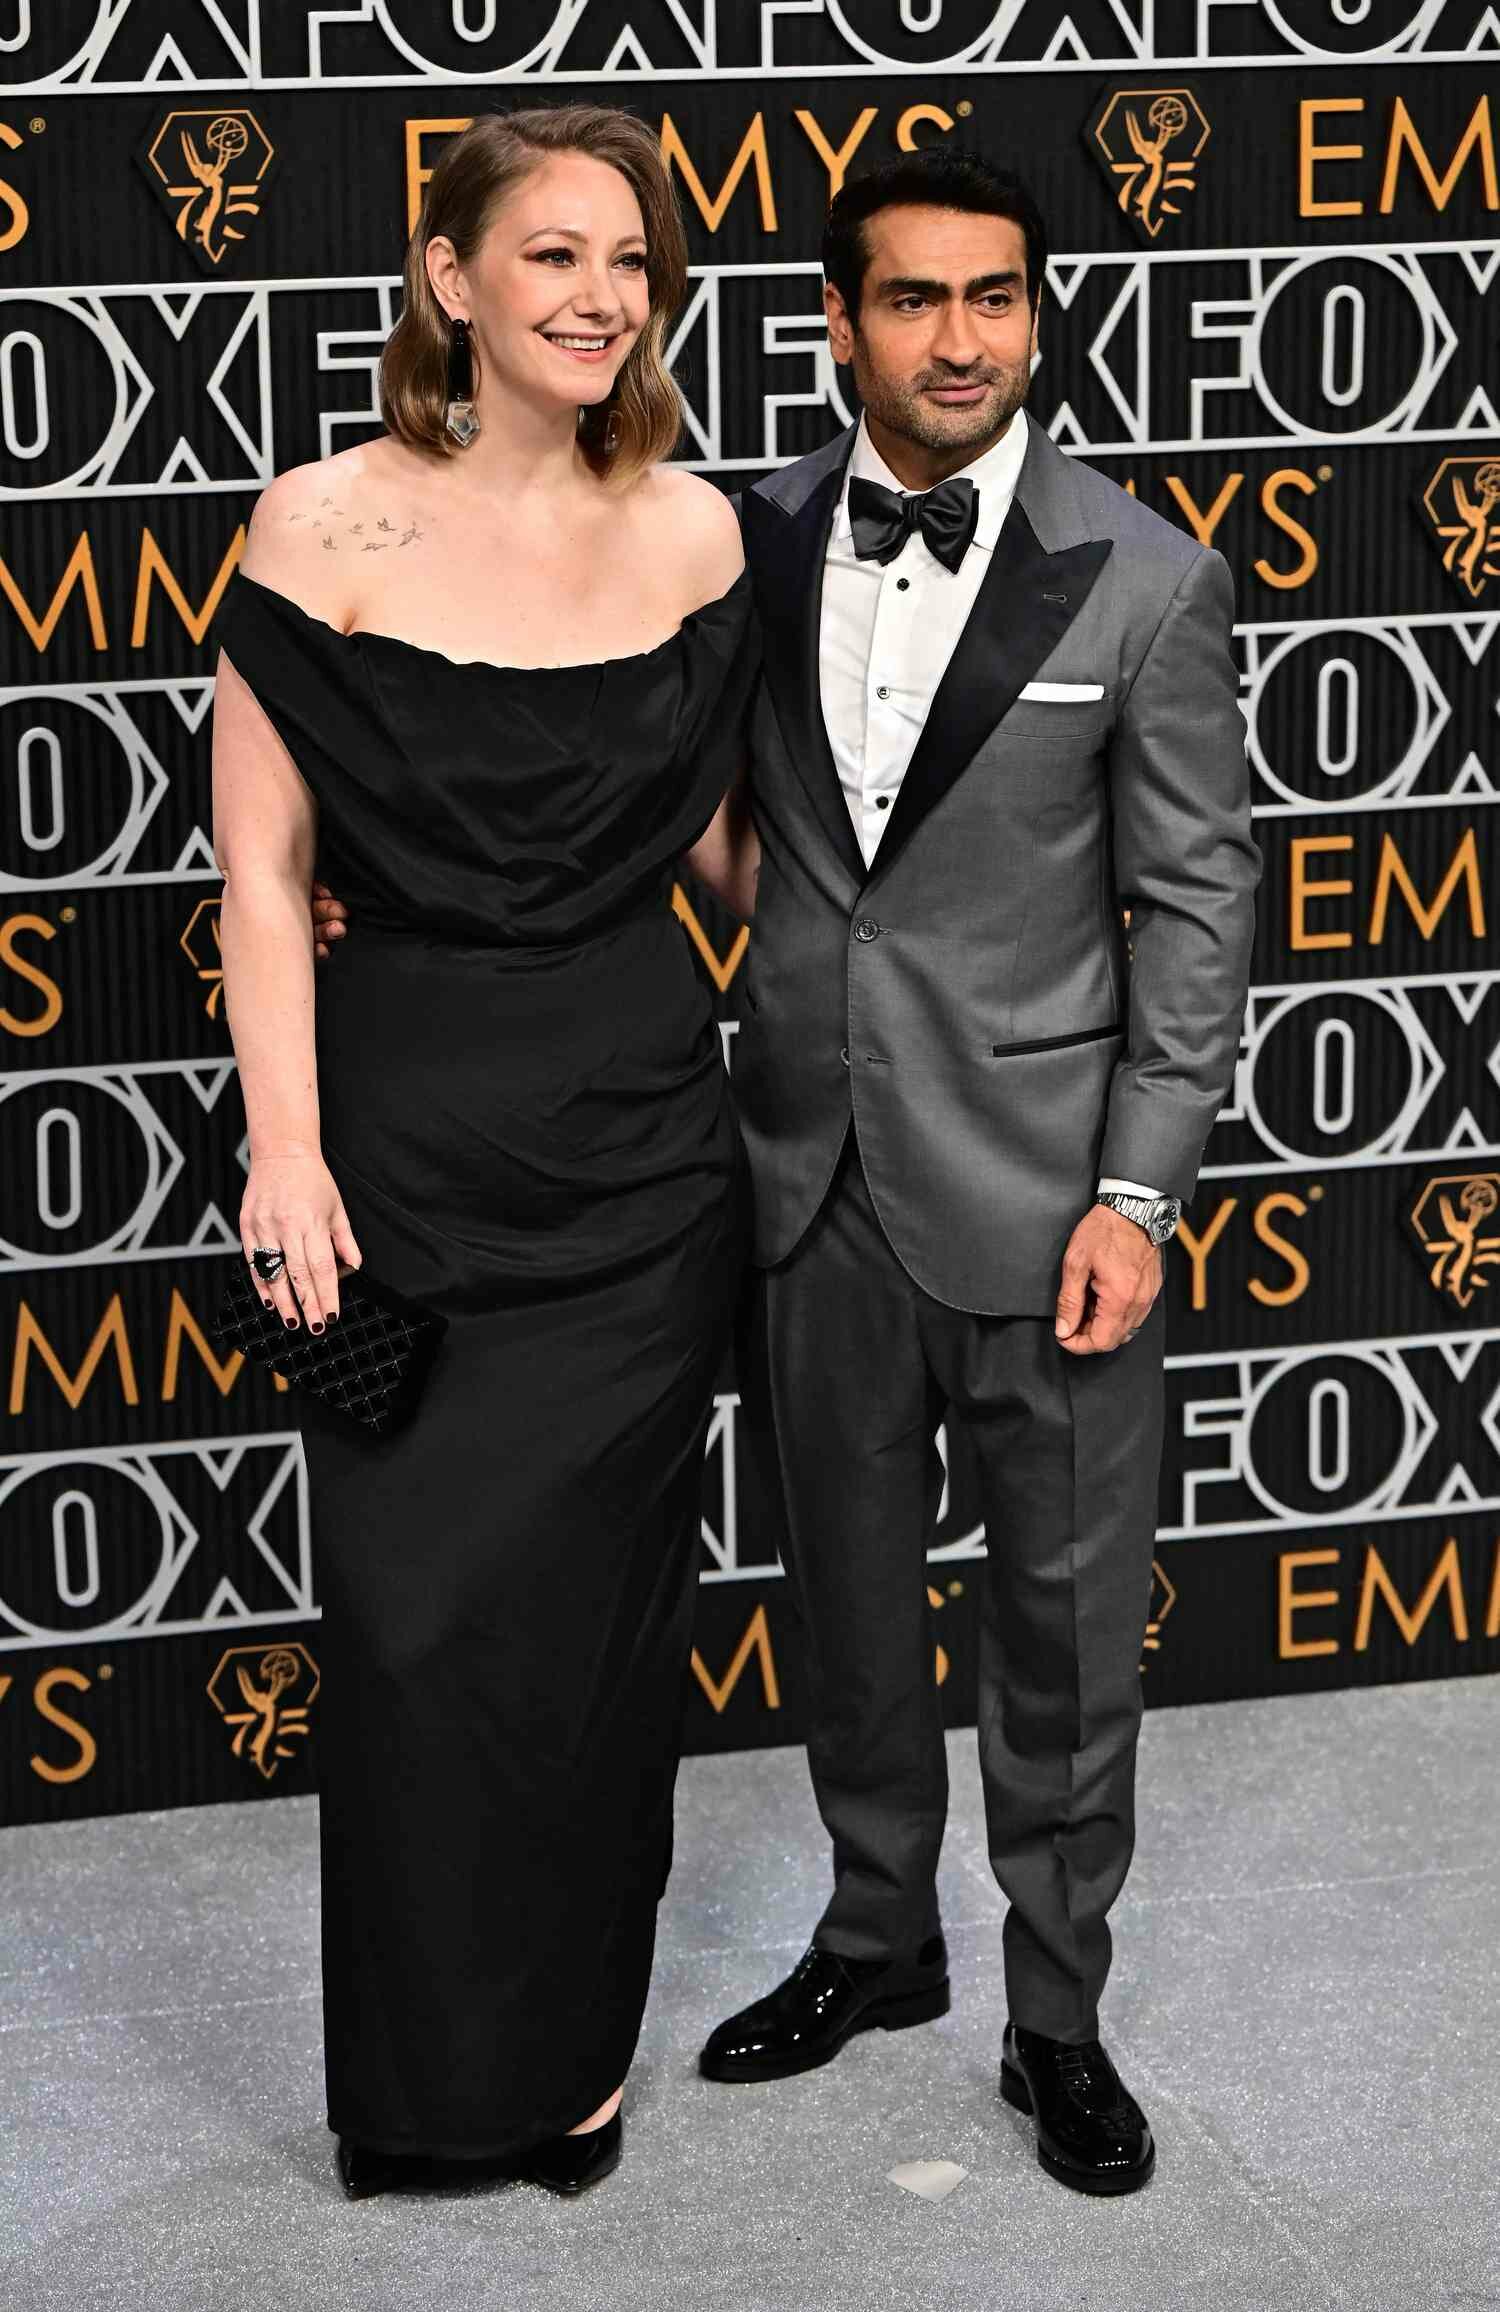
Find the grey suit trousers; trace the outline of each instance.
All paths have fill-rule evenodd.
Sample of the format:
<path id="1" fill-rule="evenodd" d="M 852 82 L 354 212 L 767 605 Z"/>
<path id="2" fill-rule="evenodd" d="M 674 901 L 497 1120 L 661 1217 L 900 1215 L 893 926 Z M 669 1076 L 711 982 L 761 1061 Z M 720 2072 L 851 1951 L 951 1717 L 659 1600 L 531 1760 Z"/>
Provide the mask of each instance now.
<path id="1" fill-rule="evenodd" d="M 833 1183 L 812 1225 L 788 1260 L 749 1278 L 738 1348 L 748 1440 L 781 1497 L 788 1571 L 806 1628 L 812 1704 L 808 1751 L 818 1805 L 833 1844 L 834 1892 L 814 1935 L 818 1945 L 850 1957 L 908 1957 L 939 1926 L 935 1879 L 949 1788 L 924 1566 L 943 1485 L 934 1433 L 946 1412 L 976 1447 L 988 1544 L 979 1674 L 978 1744 L 992 1866 L 1009 1904 L 1003 1939 L 1010 2017 L 1020 2025 L 1072 2043 L 1093 2037 L 1111 1950 L 1107 1914 L 1127 1873 L 1134 1840 L 1134 1758 L 1142 1705 L 1139 1667 L 1148 1611 L 1163 1415 L 1163 1307 L 1159 1298 L 1134 1342 L 1109 1355 L 1070 1357 L 1045 1318 L 973 1315 L 943 1305 L 910 1279 L 872 1208 L 852 1131 Z"/>

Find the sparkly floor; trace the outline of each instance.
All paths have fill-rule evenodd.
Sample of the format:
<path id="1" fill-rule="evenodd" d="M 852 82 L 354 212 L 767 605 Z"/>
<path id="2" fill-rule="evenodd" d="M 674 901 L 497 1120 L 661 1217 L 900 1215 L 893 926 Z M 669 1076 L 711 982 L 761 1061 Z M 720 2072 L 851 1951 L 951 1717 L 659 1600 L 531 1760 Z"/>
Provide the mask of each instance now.
<path id="1" fill-rule="evenodd" d="M 730 2312 L 857 2312 L 962 2307 L 964 2312 L 1321 2312 L 1412 2312 L 1500 2303 L 1496 2081 L 1500 2074 L 1500 1813 L 1494 1780 L 1496 1687 L 1476 1680 L 1302 1700 L 1162 1712 L 1147 1720 L 1140 1850 L 1118 1923 L 1105 2033 L 1159 2135 L 1159 2176 L 1133 2200 L 1091 2203 L 1062 2191 L 1036 2166 L 1027 2126 L 993 2092 L 1002 2022 L 998 1901 L 987 1876 L 970 1736 L 953 1736 L 954 1804 L 943 1882 L 956 2005 L 939 2025 L 858 2040 L 826 2071 L 769 2089 L 710 2087 L 693 2070 L 696 2044 L 720 2014 L 768 1986 L 802 1948 L 827 1869 L 800 1752 L 692 1761 L 681 1782 L 679 1852 L 646 2034 L 628 2095 L 625 2167 L 576 2206 L 525 2186 L 348 2204 L 337 2193 L 321 2114 L 314 1802 L 294 1800 L 0 1833 L 0 2296 L 11 2312 L 471 2312 Z M 941 2204 L 915 2198 L 885 2180 L 896 2163 L 952 2159 L 970 2172 Z"/>

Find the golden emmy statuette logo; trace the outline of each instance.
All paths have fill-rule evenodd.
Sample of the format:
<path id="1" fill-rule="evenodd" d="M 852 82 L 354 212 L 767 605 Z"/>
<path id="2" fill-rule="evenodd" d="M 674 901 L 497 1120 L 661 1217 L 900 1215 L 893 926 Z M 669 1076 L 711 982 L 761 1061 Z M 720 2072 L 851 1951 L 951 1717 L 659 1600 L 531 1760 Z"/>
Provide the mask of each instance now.
<path id="1" fill-rule="evenodd" d="M 1168 218 L 1182 214 L 1182 198 L 1195 189 L 1197 163 L 1210 134 L 1209 124 L 1190 88 L 1176 87 L 1118 91 L 1108 97 L 1091 124 L 1087 142 L 1116 189 L 1117 205 L 1148 238 L 1157 239 Z"/>
<path id="2" fill-rule="evenodd" d="M 939 1642 L 935 1647 L 934 1674 L 936 1684 L 940 1686 L 945 1683 L 951 1666 L 949 1655 L 944 1647 Z M 945 1595 L 929 1582 L 927 1586 L 927 1597 L 930 1607 L 935 1611 L 941 1610 L 947 1601 Z M 954 1585 L 956 1594 L 960 1585 Z"/>
<path id="3" fill-rule="evenodd" d="M 1422 494 L 1422 504 L 1437 537 L 1443 541 L 1442 564 L 1472 600 L 1482 598 L 1490 580 L 1500 578 L 1500 450 L 1477 455 L 1444 457 Z"/>
<path id="4" fill-rule="evenodd" d="M 1162 1628 L 1177 1601 L 1177 1591 L 1158 1561 L 1153 1560 L 1152 1575 L 1144 1649 L 1146 1654 L 1161 1650 Z M 1140 1667 L 1144 1670 L 1146 1666 L 1144 1658 Z"/>
<path id="5" fill-rule="evenodd" d="M 1409 1220 L 1429 1260 L 1429 1283 L 1465 1311 L 1491 1282 L 1484 1272 L 1500 1261 L 1500 1233 L 1485 1228 L 1500 1208 L 1500 1173 L 1484 1172 L 1437 1176 L 1427 1184 L 1412 1209 Z"/>
<path id="6" fill-rule="evenodd" d="M 244 240 L 243 222 L 259 214 L 261 189 L 275 151 L 254 114 L 243 106 L 218 109 L 174 110 L 167 115 L 142 155 L 143 165 L 174 218 L 176 234 L 206 268 L 218 267 L 231 244 Z"/>
<path id="7" fill-rule="evenodd" d="M 232 1754 L 250 1761 L 267 1781 L 275 1775 L 279 1761 L 296 1756 L 295 1745 L 309 1734 L 308 1715 L 321 1683 L 315 1662 L 300 1642 L 278 1641 L 268 1647 L 246 1646 L 225 1651 L 207 1685 L 208 1695 L 233 1733 Z"/>
<path id="8" fill-rule="evenodd" d="M 223 971 L 221 953 L 220 920 L 221 898 L 216 897 L 200 900 L 179 939 L 180 947 L 193 966 L 199 980 L 206 988 L 206 1012 L 211 1019 L 219 1016 L 223 993 Z"/>

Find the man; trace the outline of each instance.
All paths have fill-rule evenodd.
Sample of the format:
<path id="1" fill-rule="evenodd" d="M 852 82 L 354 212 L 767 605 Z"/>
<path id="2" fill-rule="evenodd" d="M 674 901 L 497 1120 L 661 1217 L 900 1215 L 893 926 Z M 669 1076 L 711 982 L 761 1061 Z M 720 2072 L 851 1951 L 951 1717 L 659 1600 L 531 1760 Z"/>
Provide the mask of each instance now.
<path id="1" fill-rule="evenodd" d="M 929 151 L 852 181 L 832 205 L 823 249 L 830 339 L 865 406 L 858 426 L 747 492 L 741 518 L 766 640 L 766 680 L 753 717 L 750 792 L 762 855 L 734 1078 L 755 1178 L 758 1245 L 738 1346 L 746 1425 L 782 1495 L 787 1563 L 806 1627 L 811 1678 L 810 1770 L 833 1848 L 834 1894 L 790 1978 L 711 2034 L 700 2067 L 715 2080 L 773 2081 L 832 2059 L 856 2030 L 917 2024 L 947 2011 L 950 1986 L 934 1887 L 948 1788 L 923 1574 L 943 1479 L 935 1436 L 946 1414 L 974 1444 L 988 1541 L 978 1740 L 993 1869 L 1008 1899 L 1002 2095 L 1036 2116 L 1041 2164 L 1082 2191 L 1129 2192 L 1153 2172 L 1152 2133 L 1097 2037 L 1112 1904 L 1127 1872 L 1162 1419 L 1161 1258 L 1231 1078 L 1245 996 L 1256 878 L 1226 562 L 1069 457 L 1024 415 L 1047 254 L 1041 216 L 1019 180 L 973 156 Z M 321 895 L 313 908 L 320 936 L 344 911 Z"/>
<path id="2" fill-rule="evenodd" d="M 858 426 L 747 492 L 741 519 L 765 634 L 766 682 L 754 722 L 750 792 L 762 856 L 734 1077 L 756 1188 L 758 1244 L 739 1357 L 746 1423 L 781 1488 L 788 1560 L 810 1647 L 812 1780 L 833 1847 L 834 1893 L 790 1979 L 712 2033 L 700 2065 L 715 2080 L 773 2080 L 831 2059 L 854 2031 L 924 2022 L 950 2003 L 934 1883 L 948 1787 L 923 1573 L 943 1478 L 934 1436 L 945 1413 L 974 1443 L 988 1543 L 978 1738 L 992 1865 L 1008 1900 L 1002 2095 L 1037 2118 L 1041 2163 L 1083 2191 L 1127 2192 L 1153 2172 L 1152 2133 L 1097 2038 L 1112 1905 L 1131 1859 L 1134 1764 L 1163 1414 L 1161 1260 L 1232 1074 L 1246 992 L 1256 874 L 1227 564 L 1054 445 L 1024 414 L 1046 260 L 1042 219 L 1018 180 L 972 156 L 925 151 L 850 183 L 832 206 L 824 244 L 828 330 L 864 404 Z"/>

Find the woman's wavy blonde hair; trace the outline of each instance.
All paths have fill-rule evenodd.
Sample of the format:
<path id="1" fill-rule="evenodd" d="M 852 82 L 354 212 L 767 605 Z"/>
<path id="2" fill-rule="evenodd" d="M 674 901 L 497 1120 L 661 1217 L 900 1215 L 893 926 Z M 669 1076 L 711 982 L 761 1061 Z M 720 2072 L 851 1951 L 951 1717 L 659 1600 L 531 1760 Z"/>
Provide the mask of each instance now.
<path id="1" fill-rule="evenodd" d="M 657 140 L 643 121 L 619 108 L 577 104 L 479 116 L 446 147 L 434 168 L 405 258 L 403 310 L 382 352 L 379 375 L 380 410 L 388 431 L 407 443 L 453 455 L 459 450 L 445 429 L 451 327 L 426 274 L 426 248 L 437 235 L 451 240 L 461 263 L 470 261 L 502 201 L 549 156 L 561 152 L 582 152 L 619 170 L 637 195 L 645 229 L 650 311 L 607 402 L 581 409 L 578 441 L 595 472 L 623 485 L 673 452 L 681 433 L 683 405 L 665 361 L 666 335 L 687 291 L 687 242 L 682 217 Z"/>

